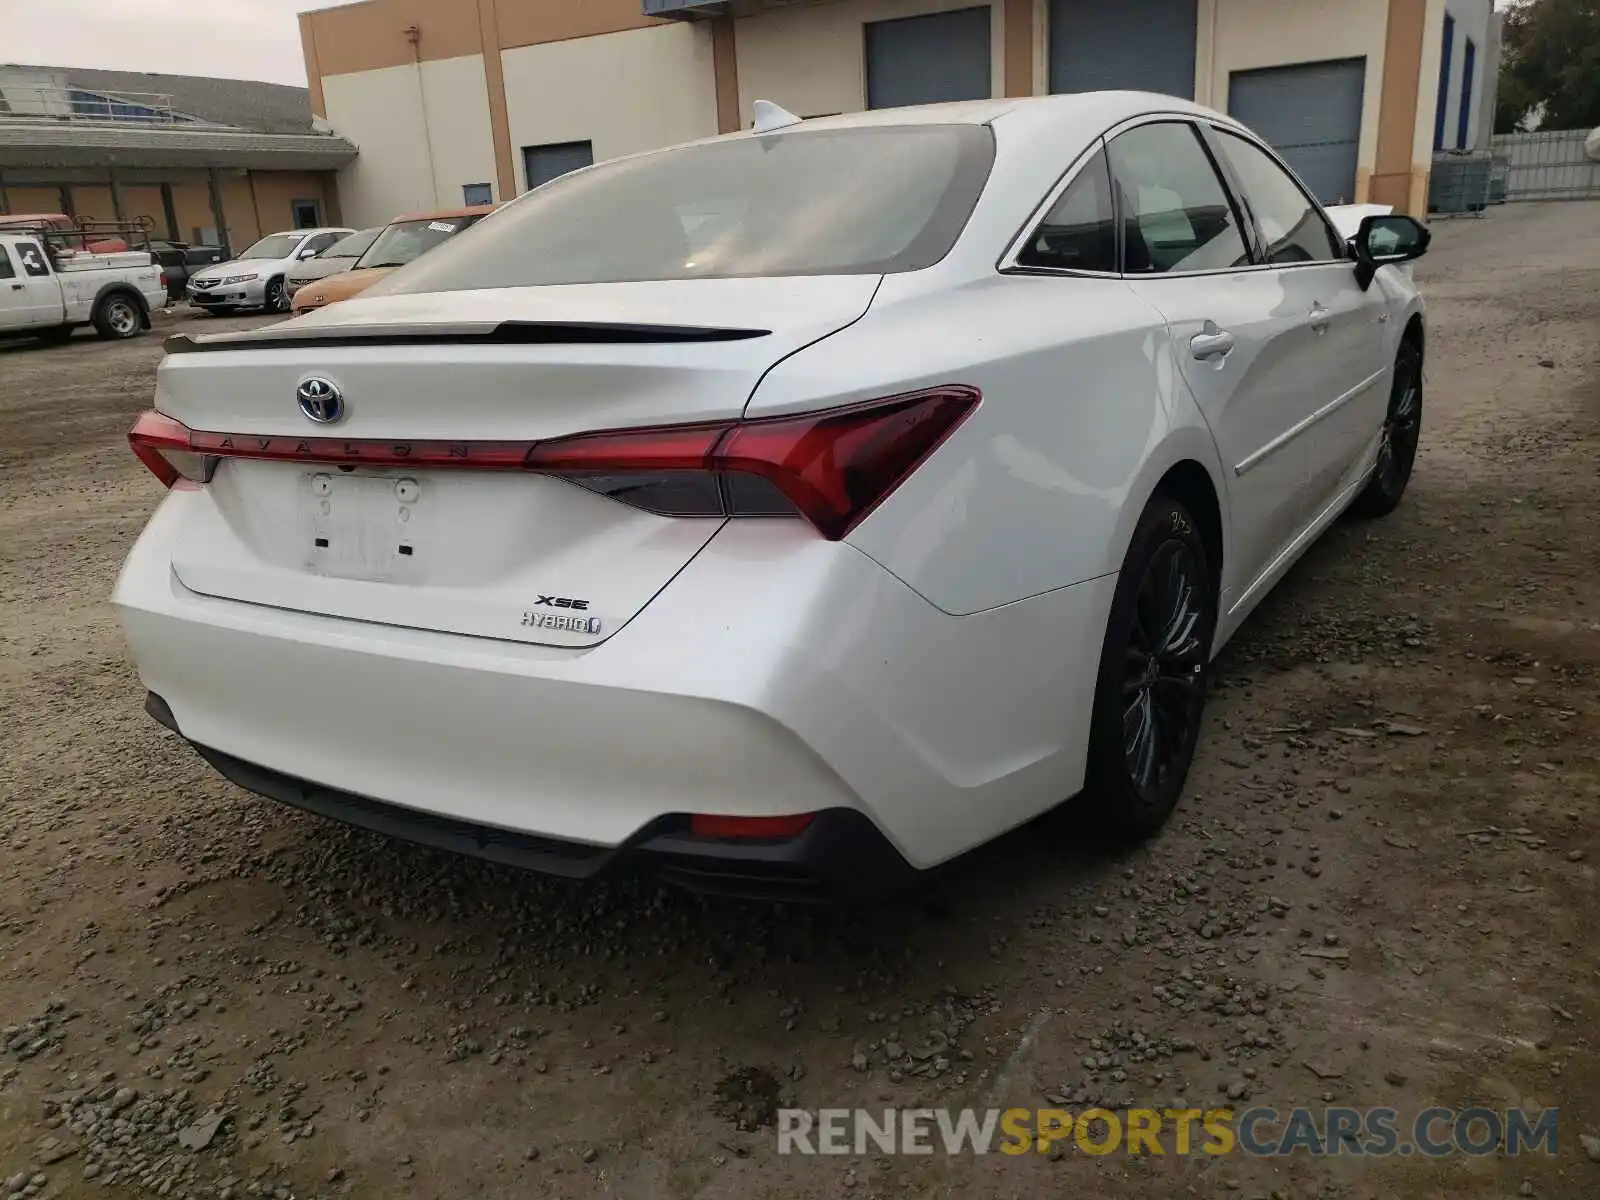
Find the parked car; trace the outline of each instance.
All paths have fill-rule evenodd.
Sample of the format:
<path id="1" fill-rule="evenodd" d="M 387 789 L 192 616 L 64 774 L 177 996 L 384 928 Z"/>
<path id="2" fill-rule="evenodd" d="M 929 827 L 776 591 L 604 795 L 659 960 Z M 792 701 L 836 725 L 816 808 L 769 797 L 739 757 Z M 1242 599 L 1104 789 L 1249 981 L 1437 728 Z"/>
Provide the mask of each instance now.
<path id="1" fill-rule="evenodd" d="M 226 260 L 226 250 L 220 246 L 192 245 L 188 243 L 157 240 L 149 244 L 152 253 L 167 275 L 169 303 L 185 298 L 189 277 L 197 270 Z"/>
<path id="2" fill-rule="evenodd" d="M 1129 839 L 1153 835 L 1175 808 L 1196 747 L 1212 658 L 1307 547 L 1345 510 L 1376 517 L 1400 505 L 1417 453 L 1423 402 L 1424 304 L 1403 265 L 1427 250 L 1429 231 L 1409 216 L 1369 213 L 1346 235 L 1269 146 L 1227 115 L 1167 96 L 1109 92 L 878 111 L 805 121 L 760 105 L 754 131 L 613 161 L 554 180 L 356 300 L 266 330 L 174 341 L 130 441 L 169 493 L 126 561 L 114 598 L 155 715 L 243 787 L 355 825 L 574 877 L 645 858 L 678 880 L 745 891 L 904 879 L 992 839 L 1075 796 L 1097 826 Z"/>
<path id="3" fill-rule="evenodd" d="M 48 341 L 64 341 L 79 327 L 92 324 L 101 338 L 129 338 L 149 328 L 151 310 L 166 303 L 166 281 L 148 251 L 126 251 L 100 254 L 61 252 L 40 234 L 0 230 L 0 335 L 24 334 Z"/>
<path id="4" fill-rule="evenodd" d="M 495 210 L 495 204 L 398 217 L 384 228 L 350 270 L 296 292 L 293 305 L 295 313 L 303 313 L 354 297 L 399 267 L 407 264 L 470 227 Z"/>
<path id="5" fill-rule="evenodd" d="M 357 261 L 383 231 L 384 227 L 379 226 L 352 234 L 336 242 L 312 258 L 297 263 L 290 271 L 286 285 L 287 295 L 291 302 L 300 289 L 309 283 L 351 270 Z"/>
<path id="6" fill-rule="evenodd" d="M 226 313 L 244 309 L 264 309 L 270 312 L 287 312 L 289 307 L 286 279 L 291 269 L 355 231 L 347 228 L 321 228 L 275 233 L 262 238 L 233 260 L 194 272 L 189 282 L 188 295 L 191 304 L 210 312 Z"/>

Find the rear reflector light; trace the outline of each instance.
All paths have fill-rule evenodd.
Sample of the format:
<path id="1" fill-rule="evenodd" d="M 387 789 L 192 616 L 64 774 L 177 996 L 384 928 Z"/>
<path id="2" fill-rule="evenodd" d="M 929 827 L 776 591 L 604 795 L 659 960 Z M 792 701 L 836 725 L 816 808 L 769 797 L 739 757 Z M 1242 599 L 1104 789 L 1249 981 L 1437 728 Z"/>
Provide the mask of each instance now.
<path id="1" fill-rule="evenodd" d="M 724 840 L 777 840 L 798 836 L 815 821 L 816 813 L 773 817 L 747 817 L 708 815 L 691 815 L 690 820 L 690 832 L 693 837 Z"/>
<path id="2" fill-rule="evenodd" d="M 508 470 L 522 469 L 560 477 L 610 498 L 666 516 L 769 516 L 799 513 L 830 541 L 843 538 L 923 462 L 979 404 L 980 393 L 967 386 L 945 386 L 821 412 L 754 420 L 605 431 L 537 442 L 410 442 L 224 434 L 194 431 L 155 411 L 143 414 L 128 435 L 135 453 L 166 486 L 207 482 L 218 458 L 234 458 L 327 463 L 350 466 Z"/>

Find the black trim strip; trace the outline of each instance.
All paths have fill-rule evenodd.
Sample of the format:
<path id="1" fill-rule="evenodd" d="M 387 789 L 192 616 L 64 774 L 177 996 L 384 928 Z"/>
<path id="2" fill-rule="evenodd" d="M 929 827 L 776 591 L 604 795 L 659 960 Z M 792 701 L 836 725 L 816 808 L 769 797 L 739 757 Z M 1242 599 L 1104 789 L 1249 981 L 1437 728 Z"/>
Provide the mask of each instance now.
<path id="1" fill-rule="evenodd" d="M 353 347 L 396 345 L 547 345 L 570 344 L 661 344 L 736 341 L 771 336 L 768 329 L 597 322 L 537 322 L 509 321 L 500 323 L 339 326 L 304 328 L 288 322 L 257 330 L 194 337 L 175 333 L 164 342 L 167 354 L 177 354 L 231 350 Z"/>

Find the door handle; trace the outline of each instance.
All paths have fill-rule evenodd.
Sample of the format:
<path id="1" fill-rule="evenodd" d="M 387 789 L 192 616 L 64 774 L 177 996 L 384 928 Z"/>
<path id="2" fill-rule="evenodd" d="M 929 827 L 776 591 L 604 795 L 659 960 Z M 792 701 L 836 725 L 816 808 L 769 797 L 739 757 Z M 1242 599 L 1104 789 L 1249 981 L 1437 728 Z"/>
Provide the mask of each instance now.
<path id="1" fill-rule="evenodd" d="M 11 290 L 16 291 L 23 291 L 26 285 L 19 283 L 13 283 L 11 286 Z"/>
<path id="2" fill-rule="evenodd" d="M 1329 310 L 1319 302 L 1314 302 L 1310 312 L 1310 326 L 1314 332 L 1320 335 L 1326 333 L 1331 323 L 1331 315 Z"/>
<path id="3" fill-rule="evenodd" d="M 1191 339 L 1191 353 L 1196 360 L 1204 362 L 1215 360 L 1219 365 L 1234 349 L 1236 340 L 1233 334 L 1216 326 L 1213 322 L 1207 321 L 1202 332 Z"/>

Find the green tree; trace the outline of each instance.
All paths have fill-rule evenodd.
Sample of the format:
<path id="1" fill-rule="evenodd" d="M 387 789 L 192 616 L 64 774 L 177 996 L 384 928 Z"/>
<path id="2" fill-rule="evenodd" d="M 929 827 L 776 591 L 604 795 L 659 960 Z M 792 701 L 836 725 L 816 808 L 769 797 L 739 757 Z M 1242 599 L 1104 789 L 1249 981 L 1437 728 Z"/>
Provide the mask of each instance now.
<path id="1" fill-rule="evenodd" d="M 1600 0 L 1514 0 L 1504 14 L 1504 36 L 1495 127 L 1497 132 L 1513 132 L 1529 111 L 1542 108 L 1542 127 L 1552 129 L 1589 129 L 1600 125 Z"/>

